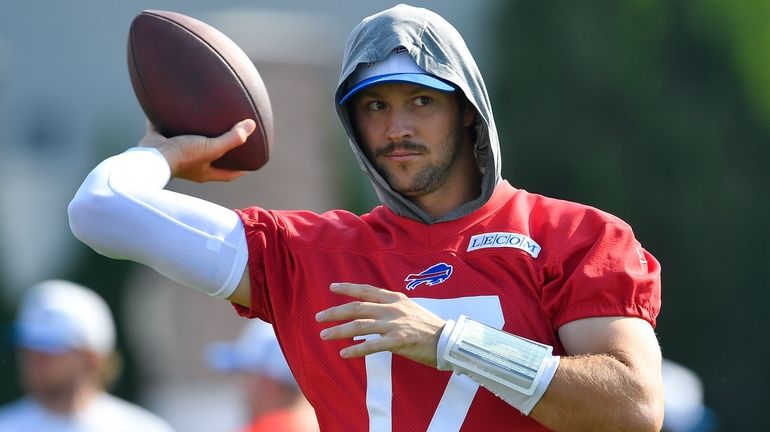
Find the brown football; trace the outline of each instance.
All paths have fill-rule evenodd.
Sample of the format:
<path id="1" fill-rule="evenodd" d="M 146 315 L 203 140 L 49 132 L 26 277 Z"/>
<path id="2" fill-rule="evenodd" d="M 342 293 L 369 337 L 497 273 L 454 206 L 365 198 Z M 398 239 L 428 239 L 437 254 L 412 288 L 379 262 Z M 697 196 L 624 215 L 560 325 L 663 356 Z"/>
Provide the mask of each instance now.
<path id="1" fill-rule="evenodd" d="M 129 74 L 136 97 L 146 116 L 159 132 L 167 137 L 190 134 L 214 137 L 227 132 L 236 122 L 248 118 L 255 119 L 257 127 L 244 144 L 228 152 L 212 164 L 216 167 L 237 170 L 257 170 L 268 161 L 272 147 L 273 131 L 273 114 L 268 94 L 259 72 L 244 51 L 223 33 L 208 24 L 183 14 L 168 11 L 144 10 L 133 19 L 129 32 L 127 53 Z"/>

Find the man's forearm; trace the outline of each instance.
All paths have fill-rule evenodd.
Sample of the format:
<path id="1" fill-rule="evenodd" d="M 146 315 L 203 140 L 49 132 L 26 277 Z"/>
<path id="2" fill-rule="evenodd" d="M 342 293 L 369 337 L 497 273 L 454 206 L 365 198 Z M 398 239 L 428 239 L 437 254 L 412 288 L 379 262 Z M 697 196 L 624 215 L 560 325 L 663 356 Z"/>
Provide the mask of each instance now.
<path id="1" fill-rule="evenodd" d="M 613 357 L 605 354 L 570 356 L 562 357 L 560 364 L 546 392 L 529 415 L 547 427 L 555 431 L 660 431 L 662 416 L 662 388 L 654 384 L 656 380 Z"/>

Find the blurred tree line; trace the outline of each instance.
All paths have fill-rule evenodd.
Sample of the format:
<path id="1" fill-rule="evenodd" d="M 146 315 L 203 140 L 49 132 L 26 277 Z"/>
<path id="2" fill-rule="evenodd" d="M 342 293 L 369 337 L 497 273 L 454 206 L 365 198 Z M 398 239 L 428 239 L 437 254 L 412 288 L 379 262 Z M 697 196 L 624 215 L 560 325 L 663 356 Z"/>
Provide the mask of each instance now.
<path id="1" fill-rule="evenodd" d="M 489 88 L 502 145 L 504 175 L 517 187 L 602 208 L 630 222 L 643 245 L 662 263 L 663 305 L 657 328 L 664 355 L 693 369 L 704 379 L 706 404 L 716 412 L 722 430 L 762 430 L 770 423 L 762 413 L 769 400 L 766 331 L 770 329 L 770 316 L 764 308 L 770 298 L 770 201 L 763 195 L 770 181 L 770 1 L 751 0 L 736 2 L 713 0 L 643 0 L 579 2 L 554 0 L 505 2 L 495 17 L 497 78 Z"/>

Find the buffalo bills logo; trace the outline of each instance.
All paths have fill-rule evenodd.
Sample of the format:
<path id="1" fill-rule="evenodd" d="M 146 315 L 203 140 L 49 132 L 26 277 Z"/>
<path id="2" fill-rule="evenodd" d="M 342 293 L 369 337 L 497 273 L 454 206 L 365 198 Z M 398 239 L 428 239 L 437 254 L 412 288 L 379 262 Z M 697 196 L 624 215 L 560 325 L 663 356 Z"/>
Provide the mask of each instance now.
<path id="1" fill-rule="evenodd" d="M 404 280 L 409 283 L 405 286 L 407 290 L 412 290 L 422 284 L 426 284 L 430 286 L 436 285 L 445 282 L 451 275 L 453 270 L 452 266 L 445 263 L 438 263 L 417 274 L 409 274 Z"/>

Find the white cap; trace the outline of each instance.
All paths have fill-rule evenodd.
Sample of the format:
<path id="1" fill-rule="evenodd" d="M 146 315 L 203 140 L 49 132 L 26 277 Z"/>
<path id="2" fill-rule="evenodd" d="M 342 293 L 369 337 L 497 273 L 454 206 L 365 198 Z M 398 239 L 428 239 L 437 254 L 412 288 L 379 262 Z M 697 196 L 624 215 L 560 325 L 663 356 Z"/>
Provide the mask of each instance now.
<path id="1" fill-rule="evenodd" d="M 418 66 L 407 50 L 403 46 L 395 49 L 383 60 L 379 62 L 359 64 L 348 79 L 348 90 L 338 103 L 342 104 L 357 92 L 372 85 L 387 82 L 404 82 L 416 84 L 451 93 L 455 88 L 449 84 L 429 74 Z"/>
<path id="2" fill-rule="evenodd" d="M 209 364 L 213 369 L 223 372 L 244 372 L 265 375 L 271 378 L 296 387 L 296 382 L 290 370 L 276 338 L 272 325 L 258 319 L 253 319 L 247 323 L 236 340 L 231 342 L 220 341 L 212 343 L 208 346 L 205 354 Z"/>
<path id="3" fill-rule="evenodd" d="M 701 380 L 694 371 L 670 360 L 664 359 L 662 365 L 662 376 L 664 388 L 664 417 L 663 430 L 674 432 L 703 432 L 713 430 L 714 420 L 712 413 L 703 403 L 703 385 Z"/>
<path id="4" fill-rule="evenodd" d="M 16 325 L 16 344 L 22 347 L 50 353 L 61 353 L 73 350 L 82 349 L 107 355 L 115 348 L 115 327 L 110 310 L 106 302 L 95 292 L 78 284 L 61 280 L 50 280 L 39 283 L 28 289 L 22 299 Z"/>

